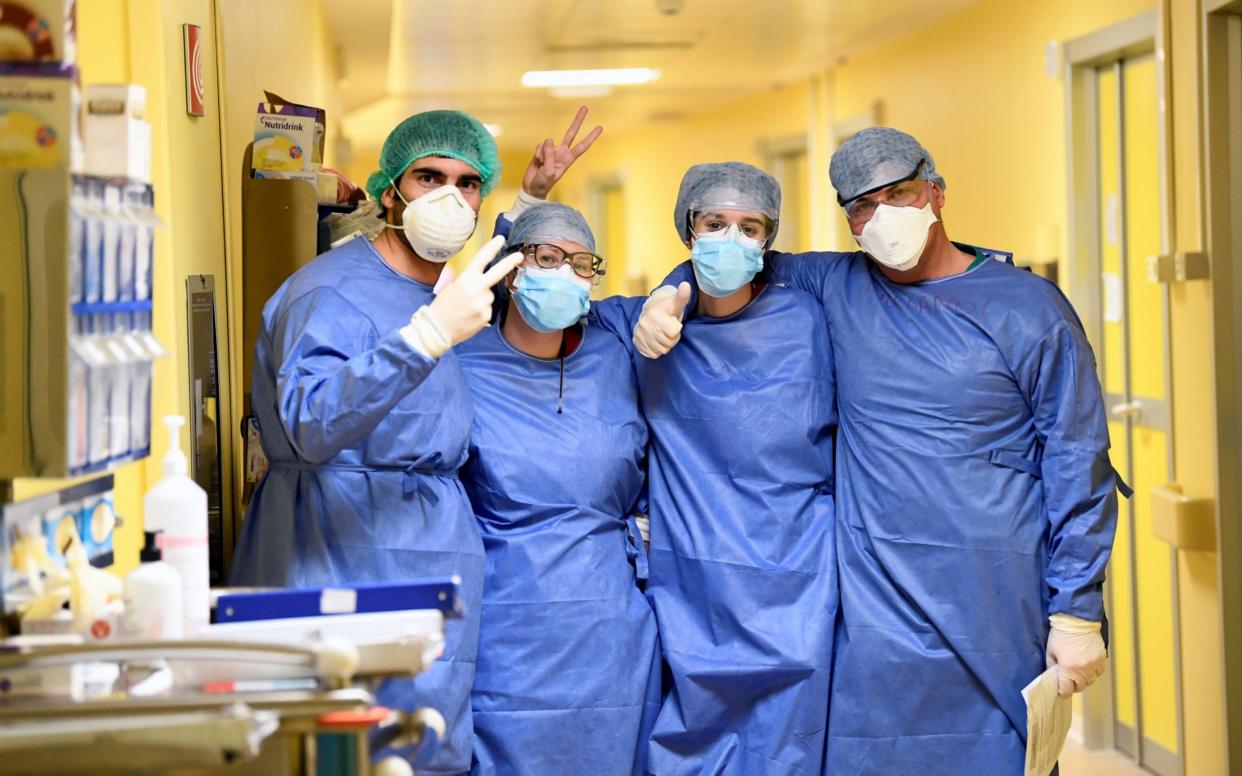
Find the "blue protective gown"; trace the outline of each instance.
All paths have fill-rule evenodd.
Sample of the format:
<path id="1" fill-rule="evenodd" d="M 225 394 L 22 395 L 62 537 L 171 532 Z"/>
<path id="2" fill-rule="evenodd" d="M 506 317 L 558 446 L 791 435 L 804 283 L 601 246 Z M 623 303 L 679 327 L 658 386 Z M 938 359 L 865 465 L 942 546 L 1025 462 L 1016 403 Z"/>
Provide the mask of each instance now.
<path id="1" fill-rule="evenodd" d="M 473 413 L 462 372 L 452 351 L 435 362 L 413 349 L 398 333 L 416 309 L 432 300 L 432 289 L 391 270 L 367 240 L 359 238 L 322 255 L 291 276 L 265 305 L 255 357 L 252 402 L 271 469 L 259 485 L 250 504 L 231 566 L 232 585 L 312 586 L 460 575 L 465 618 L 447 622 L 445 655 L 416 680 L 387 681 L 379 693 L 380 704 L 412 710 L 426 705 L 440 710 L 450 727 L 428 773 L 463 773 L 469 768 L 472 734 L 468 692 L 474 675 L 483 556 L 480 534 L 456 471 L 465 458 Z"/>
<path id="2" fill-rule="evenodd" d="M 539 360 L 511 348 L 496 325 L 456 348 L 475 403 L 475 424 L 463 480 L 482 531 L 486 563 L 478 660 L 472 699 L 476 737 L 472 773 L 543 776 L 630 776 L 641 772 L 647 737 L 659 707 L 659 660 L 655 618 L 636 581 L 636 561 L 643 560 L 641 542 L 628 519 L 641 493 L 647 429 L 638 409 L 635 381 L 626 350 L 612 333 L 586 326 L 579 346 L 563 359 Z"/>
<path id="3" fill-rule="evenodd" d="M 1074 311 L 1054 284 L 1005 262 L 1006 254 L 955 277 L 905 286 L 888 281 L 862 252 L 767 256 L 770 278 L 813 293 L 823 305 L 833 337 L 840 419 L 837 477 L 837 541 L 842 599 L 827 750 L 827 772 L 835 776 L 858 774 L 1022 774 L 1027 720 L 1020 690 L 1044 669 L 1048 613 L 1063 612 L 1091 620 L 1103 620 L 1102 583 L 1115 529 L 1117 479 L 1108 457 L 1108 435 L 1093 355 Z M 686 266 L 665 282 L 693 279 Z"/>
<path id="4" fill-rule="evenodd" d="M 727 318 L 692 317 L 686 322 L 681 345 L 659 361 L 635 358 L 643 408 L 651 431 L 648 484 L 651 530 L 649 594 L 658 617 L 663 654 L 673 682 L 653 732 L 648 770 L 652 774 L 737 774 L 741 776 L 821 773 L 828 710 L 834 623 L 838 605 L 833 526 L 833 432 L 836 425 L 831 347 L 822 311 L 810 296 L 787 288 L 766 287 L 746 308 Z M 638 310 L 630 304 L 624 317 L 608 315 L 612 308 L 605 304 L 593 307 L 614 331 L 628 333 Z"/>

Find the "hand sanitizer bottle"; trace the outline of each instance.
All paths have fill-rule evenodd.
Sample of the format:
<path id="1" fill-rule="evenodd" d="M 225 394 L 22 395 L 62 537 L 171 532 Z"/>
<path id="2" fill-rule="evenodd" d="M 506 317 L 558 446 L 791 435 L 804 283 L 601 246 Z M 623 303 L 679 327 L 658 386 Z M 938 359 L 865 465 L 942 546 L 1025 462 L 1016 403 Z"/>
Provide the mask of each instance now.
<path id="1" fill-rule="evenodd" d="M 140 555 L 141 565 L 124 578 L 124 607 L 123 631 L 126 638 L 146 641 L 182 638 L 184 624 L 181 575 L 170 565 L 162 561 L 162 555 L 157 543 L 161 532 L 145 531 L 145 543 Z"/>
<path id="2" fill-rule="evenodd" d="M 146 495 L 144 501 L 145 530 L 163 532 L 160 543 L 163 561 L 174 568 L 182 577 L 184 638 L 194 638 L 209 622 L 209 559 L 207 501 L 207 493 L 187 475 L 188 463 L 179 443 L 179 429 L 186 422 L 181 416 L 166 416 L 164 420 L 169 434 L 169 449 L 163 460 L 164 476 Z"/>

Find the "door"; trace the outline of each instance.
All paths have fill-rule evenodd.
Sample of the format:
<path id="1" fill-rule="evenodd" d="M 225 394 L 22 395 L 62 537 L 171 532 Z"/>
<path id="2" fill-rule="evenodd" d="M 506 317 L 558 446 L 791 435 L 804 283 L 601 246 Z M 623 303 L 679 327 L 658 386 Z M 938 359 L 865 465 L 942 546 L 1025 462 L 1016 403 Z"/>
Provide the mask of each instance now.
<path id="1" fill-rule="evenodd" d="M 1169 380 L 1168 304 L 1165 286 L 1147 279 L 1148 258 L 1161 252 L 1161 229 L 1156 61 L 1150 54 L 1100 65 L 1095 69 L 1098 158 L 1098 189 L 1101 338 L 1099 360 L 1109 422 L 1114 464 L 1135 491 L 1134 498 L 1120 502 L 1118 526 L 1108 578 L 1114 738 L 1115 747 L 1157 775 L 1182 775 L 1176 554 L 1152 532 L 1151 488 L 1169 482 L 1172 438 Z"/>
<path id="2" fill-rule="evenodd" d="M 592 222 L 597 239 L 597 251 L 607 262 L 606 272 L 601 283 L 593 289 L 592 298 L 602 298 L 613 295 L 645 295 L 650 291 L 646 278 L 640 275 L 631 275 L 627 254 L 627 243 L 624 192 L 622 183 L 617 179 L 609 178 L 593 182 L 591 186 Z"/>
<path id="3" fill-rule="evenodd" d="M 1204 0 L 1204 169 L 1207 251 L 1211 262 L 1212 286 L 1216 447 L 1218 557 L 1221 585 L 1218 599 L 1205 596 L 1222 615 L 1226 718 L 1220 726 L 1223 736 L 1221 772 L 1242 774 L 1242 678 L 1242 568 L 1242 453 L 1236 440 L 1242 439 L 1242 1 Z M 1187 677 L 1201 686 L 1218 678 L 1208 672 L 1202 679 Z"/>
<path id="4" fill-rule="evenodd" d="M 777 180 L 782 194 L 781 221 L 773 249 L 793 253 L 811 250 L 809 192 L 810 182 L 806 144 L 804 139 L 794 143 L 788 143 L 770 150 L 765 155 L 765 168 Z"/>

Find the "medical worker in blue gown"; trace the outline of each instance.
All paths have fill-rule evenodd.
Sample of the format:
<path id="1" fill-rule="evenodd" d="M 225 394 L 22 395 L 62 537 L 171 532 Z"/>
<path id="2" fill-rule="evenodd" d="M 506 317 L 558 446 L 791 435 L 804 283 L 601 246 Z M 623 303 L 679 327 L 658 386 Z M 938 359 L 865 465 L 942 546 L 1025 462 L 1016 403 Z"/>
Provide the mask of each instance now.
<path id="1" fill-rule="evenodd" d="M 819 303 L 803 291 L 756 282 L 763 254 L 777 234 L 781 192 L 773 177 L 747 164 L 733 163 L 695 165 L 684 175 L 674 210 L 674 228 L 691 251 L 691 263 L 703 291 L 681 347 L 662 360 L 635 359 L 642 405 L 653 438 L 649 455 L 650 579 L 647 590 L 658 617 L 662 647 L 672 684 L 653 731 L 648 771 L 657 775 L 738 774 L 820 774 L 828 713 L 834 618 L 838 607 L 833 526 L 833 435 L 836 423 L 832 347 Z M 629 333 L 628 321 L 617 321 L 606 304 L 597 306 L 614 330 Z"/>
<path id="2" fill-rule="evenodd" d="M 832 334 L 841 421 L 836 494 L 842 618 L 838 635 L 827 752 L 827 774 L 1022 774 L 1027 723 L 1021 688 L 1054 664 L 1062 695 L 1082 690 L 1105 670 L 1102 585 L 1113 539 L 1120 482 L 1108 459 L 1109 440 L 1093 355 L 1076 314 L 1054 284 L 1010 264 L 1010 255 L 948 241 L 942 219 L 946 188 L 930 154 L 913 137 L 890 128 L 872 128 L 851 137 L 832 157 L 830 176 L 861 253 L 768 254 L 768 279 L 806 290 L 821 302 Z M 691 346 L 697 333 L 688 321 L 681 333 L 671 286 L 650 303 L 634 335 L 641 351 L 655 357 L 684 338 L 677 350 Z M 789 344 L 813 333 L 790 329 Z M 670 280 L 693 279 L 683 267 Z"/>
<path id="3" fill-rule="evenodd" d="M 358 238 L 321 256 L 291 276 L 265 305 L 256 352 L 252 400 L 270 467 L 249 507 L 230 572 L 234 585 L 313 586 L 460 575 L 465 618 L 448 622 L 444 656 L 415 681 L 394 679 L 380 689 L 380 704 L 410 710 L 428 705 L 439 710 L 450 724 L 448 732 L 426 773 L 465 773 L 470 765 L 472 738 L 469 697 L 473 676 L 484 559 L 478 528 L 456 471 L 465 460 L 474 412 L 453 347 L 480 330 L 491 319 L 492 286 L 522 260 L 516 254 L 483 271 L 504 243 L 499 237 L 482 250 L 458 279 L 432 295 L 445 261 L 460 251 L 475 229 L 477 210 L 501 174 L 496 145 L 479 120 L 458 111 L 429 111 L 405 119 L 387 137 L 367 191 L 384 206 L 385 228 L 375 240 Z M 534 194 L 543 194 L 583 148 L 547 153 L 526 175 Z"/>
<path id="4" fill-rule="evenodd" d="M 472 773 L 543 776 L 629 776 L 641 774 L 647 736 L 659 707 L 659 660 L 655 618 L 636 581 L 636 567 L 645 567 L 641 538 L 632 517 L 642 492 L 647 429 L 638 407 L 637 388 L 626 347 L 613 333 L 584 323 L 590 289 L 605 270 L 589 227 L 576 209 L 550 202 L 525 210 L 512 225 L 504 251 L 520 251 L 524 259 L 510 279 L 498 323 L 456 349 L 475 407 L 474 427 L 462 480 L 479 522 L 486 556 L 479 649 L 472 701 L 476 740 Z"/>

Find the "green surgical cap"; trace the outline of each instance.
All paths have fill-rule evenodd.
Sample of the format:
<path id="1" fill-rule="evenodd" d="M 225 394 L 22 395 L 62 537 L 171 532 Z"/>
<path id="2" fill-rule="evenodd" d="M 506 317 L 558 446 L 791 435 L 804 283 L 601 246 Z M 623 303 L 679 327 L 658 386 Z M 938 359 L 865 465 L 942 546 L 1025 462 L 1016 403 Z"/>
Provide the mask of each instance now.
<path id="1" fill-rule="evenodd" d="M 431 156 L 447 157 L 466 163 L 475 169 L 482 179 L 482 193 L 485 197 L 494 188 L 500 177 L 501 167 L 496 144 L 484 125 L 475 118 L 463 112 L 452 110 L 433 110 L 410 116 L 395 127 L 385 140 L 379 159 L 380 169 L 369 177 L 366 189 L 375 201 L 417 160 Z"/>

